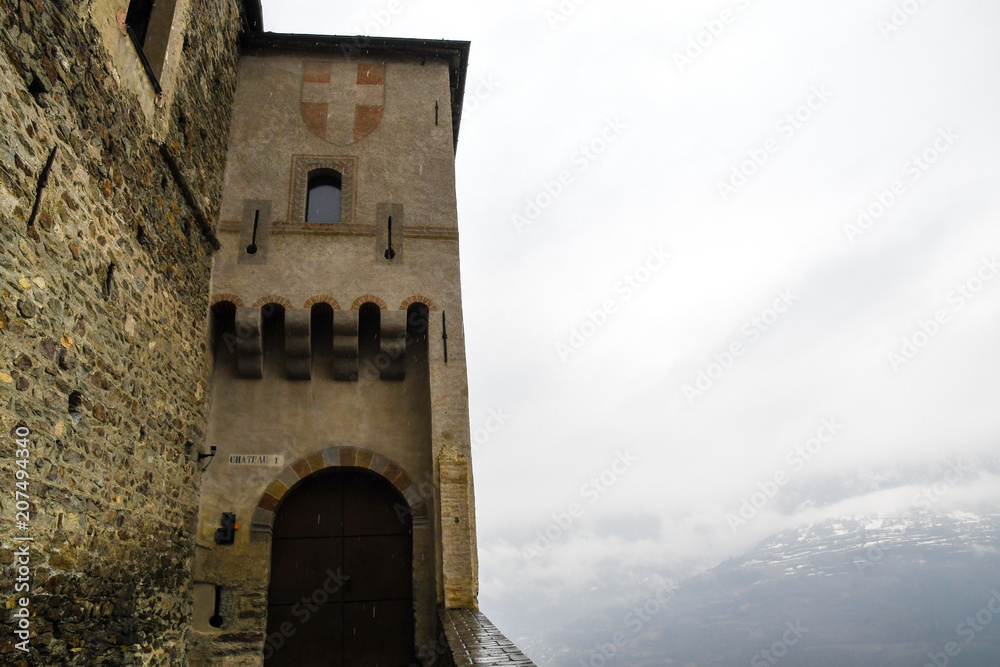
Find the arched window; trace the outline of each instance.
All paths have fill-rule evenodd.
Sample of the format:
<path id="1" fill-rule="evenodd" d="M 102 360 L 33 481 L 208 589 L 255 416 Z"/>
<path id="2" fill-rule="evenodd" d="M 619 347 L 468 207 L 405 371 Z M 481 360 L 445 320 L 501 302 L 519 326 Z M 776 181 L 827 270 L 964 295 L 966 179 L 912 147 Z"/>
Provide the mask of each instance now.
<path id="1" fill-rule="evenodd" d="M 237 306 L 232 301 L 221 301 L 211 306 L 210 313 L 210 332 L 214 355 L 213 363 L 217 372 L 225 370 L 231 374 L 236 374 L 236 347 L 237 341 L 235 319 Z"/>
<path id="2" fill-rule="evenodd" d="M 291 168 L 292 179 L 291 203 L 289 221 L 295 223 L 309 223 L 314 229 L 322 224 L 339 223 L 350 225 L 354 223 L 354 174 L 356 170 L 356 158 L 324 156 L 293 156 Z"/>
<path id="3" fill-rule="evenodd" d="M 362 363 L 366 362 L 370 366 L 376 362 L 381 349 L 381 310 L 375 302 L 366 302 L 359 306 L 358 353 L 359 359 Z"/>
<path id="4" fill-rule="evenodd" d="M 339 172 L 329 169 L 317 169 L 309 172 L 306 208 L 306 222 L 317 223 L 336 223 L 341 221 L 342 178 Z"/>
<path id="5" fill-rule="evenodd" d="M 313 378 L 334 379 L 334 349 L 333 345 L 334 337 L 334 312 L 332 307 L 329 303 L 319 302 L 312 305 L 310 311 L 310 326 L 312 366 Z"/>

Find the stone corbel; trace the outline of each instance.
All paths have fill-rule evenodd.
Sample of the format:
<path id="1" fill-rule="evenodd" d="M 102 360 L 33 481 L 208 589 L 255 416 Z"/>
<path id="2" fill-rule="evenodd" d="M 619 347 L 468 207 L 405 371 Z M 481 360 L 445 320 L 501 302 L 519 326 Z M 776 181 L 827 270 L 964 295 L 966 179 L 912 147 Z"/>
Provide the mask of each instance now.
<path id="1" fill-rule="evenodd" d="M 405 358 L 406 334 L 407 312 L 403 311 L 382 311 L 381 316 L 381 355 L 383 359 L 377 364 L 380 369 L 380 379 L 385 380 L 403 380 L 405 376 L 404 362 Z"/>
<path id="2" fill-rule="evenodd" d="M 261 331 L 261 312 L 259 308 L 243 307 L 237 307 L 235 319 L 236 331 L 236 344 L 238 371 L 240 377 L 252 379 L 260 379 L 263 374 L 263 351 Z"/>
<path id="3" fill-rule="evenodd" d="M 358 311 L 354 310 L 342 311 L 338 310 L 333 312 L 333 336 L 334 378 L 338 381 L 358 381 Z"/>
<path id="4" fill-rule="evenodd" d="M 293 380 L 311 380 L 311 340 L 310 335 L 311 311 L 303 309 L 295 309 L 285 311 L 285 352 L 286 378 Z"/>

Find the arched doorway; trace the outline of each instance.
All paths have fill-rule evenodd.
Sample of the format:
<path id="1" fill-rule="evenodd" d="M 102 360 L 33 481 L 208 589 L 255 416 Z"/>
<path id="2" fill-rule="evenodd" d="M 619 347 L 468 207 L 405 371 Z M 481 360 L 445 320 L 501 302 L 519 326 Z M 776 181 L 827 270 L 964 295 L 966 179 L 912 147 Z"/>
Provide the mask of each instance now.
<path id="1" fill-rule="evenodd" d="M 414 616 L 412 594 L 412 519 L 405 500 L 393 486 L 382 477 L 361 468 L 329 468 L 308 477 L 286 495 L 276 513 L 273 526 L 270 585 L 268 592 L 267 636 L 264 653 L 266 667 L 310 665 L 364 667 L 407 667 L 414 662 Z"/>

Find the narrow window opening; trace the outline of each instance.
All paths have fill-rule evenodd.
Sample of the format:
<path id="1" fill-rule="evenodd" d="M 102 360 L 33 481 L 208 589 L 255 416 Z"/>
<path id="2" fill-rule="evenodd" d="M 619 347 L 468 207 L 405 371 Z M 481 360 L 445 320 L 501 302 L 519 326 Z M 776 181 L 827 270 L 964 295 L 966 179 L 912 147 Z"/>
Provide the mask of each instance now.
<path id="1" fill-rule="evenodd" d="M 429 324 L 429 309 L 425 304 L 418 302 L 410 305 L 407 309 L 407 316 L 406 333 L 408 341 L 427 343 Z"/>
<path id="2" fill-rule="evenodd" d="M 359 362 L 369 366 L 375 363 L 381 349 L 381 310 L 376 303 L 368 302 L 361 305 L 359 309 L 358 348 Z"/>
<path id="3" fill-rule="evenodd" d="M 385 259 L 390 260 L 394 259 L 396 253 L 392 246 L 392 218 L 391 216 L 388 217 L 387 236 L 387 248 L 384 253 Z"/>
<path id="4" fill-rule="evenodd" d="M 407 377 L 411 377 L 411 367 L 418 364 L 425 364 L 427 359 L 429 320 L 429 309 L 425 304 L 417 302 L 410 305 L 407 309 L 406 338 L 406 350 L 408 367 L 407 372 Z"/>
<path id="5" fill-rule="evenodd" d="M 255 210 L 254 214 L 254 218 L 251 243 L 247 246 L 246 251 L 247 254 L 252 255 L 256 254 L 258 249 L 256 242 L 260 210 Z"/>
<path id="6" fill-rule="evenodd" d="M 28 91 L 32 96 L 36 103 L 40 101 L 40 96 L 48 92 L 43 84 L 37 75 L 32 75 L 32 79 L 28 87 Z"/>
<path id="7" fill-rule="evenodd" d="M 441 337 L 442 339 L 443 355 L 444 363 L 447 364 L 448 362 L 447 334 L 446 319 L 446 313 L 443 309 L 441 313 L 442 317 L 442 333 Z"/>
<path id="8" fill-rule="evenodd" d="M 341 221 L 342 180 L 341 174 L 335 170 L 325 169 L 319 169 L 310 172 L 308 179 L 306 209 L 306 222 L 323 223 L 337 223 Z"/>
<path id="9" fill-rule="evenodd" d="M 39 177 L 36 188 L 34 203 L 29 217 L 27 226 L 30 231 L 33 226 L 39 211 L 43 191 L 46 186 L 56 154 L 56 147 L 54 147 L 50 153 L 46 163 Z"/>
<path id="10" fill-rule="evenodd" d="M 278 303 L 268 303 L 261 308 L 262 320 L 263 369 L 264 377 L 285 377 L 285 308 Z"/>
<path id="11" fill-rule="evenodd" d="M 222 626 L 224 621 L 223 617 L 221 615 L 221 607 L 222 587 L 218 585 L 214 585 L 214 605 L 213 614 L 209 620 L 209 624 L 213 627 L 218 628 Z"/>
<path id="12" fill-rule="evenodd" d="M 117 296 L 117 289 L 114 280 L 115 265 L 112 261 L 108 267 L 104 282 L 103 284 L 102 293 L 105 299 L 114 298 Z"/>
<path id="13" fill-rule="evenodd" d="M 311 308 L 311 351 L 313 362 L 313 372 L 316 377 L 331 379 L 333 378 L 334 357 L 333 352 L 333 308 L 327 302 L 315 303 Z"/>
<path id="14" fill-rule="evenodd" d="M 71 420 L 74 425 L 78 425 L 82 416 L 82 394 L 78 391 L 74 391 L 69 394 L 68 401 L 68 410 Z"/>
<path id="15" fill-rule="evenodd" d="M 210 334 L 213 352 L 213 362 L 216 372 L 226 369 L 228 374 L 235 374 L 237 361 L 236 350 L 238 340 L 235 323 L 236 305 L 226 300 L 215 304 L 211 307 L 210 326 Z"/>

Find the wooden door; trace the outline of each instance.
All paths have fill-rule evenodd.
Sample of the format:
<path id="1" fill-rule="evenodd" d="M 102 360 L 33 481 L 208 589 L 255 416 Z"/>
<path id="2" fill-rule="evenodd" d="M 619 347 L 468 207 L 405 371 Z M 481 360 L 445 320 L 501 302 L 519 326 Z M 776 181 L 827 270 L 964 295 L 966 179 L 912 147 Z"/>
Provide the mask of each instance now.
<path id="1" fill-rule="evenodd" d="M 412 595 L 412 525 L 405 501 L 386 480 L 366 470 L 351 468 L 330 469 L 307 479 L 284 499 L 275 516 L 268 598 L 267 638 L 264 655 L 267 667 L 299 666 L 376 667 L 407 667 L 414 662 L 414 619 Z"/>

